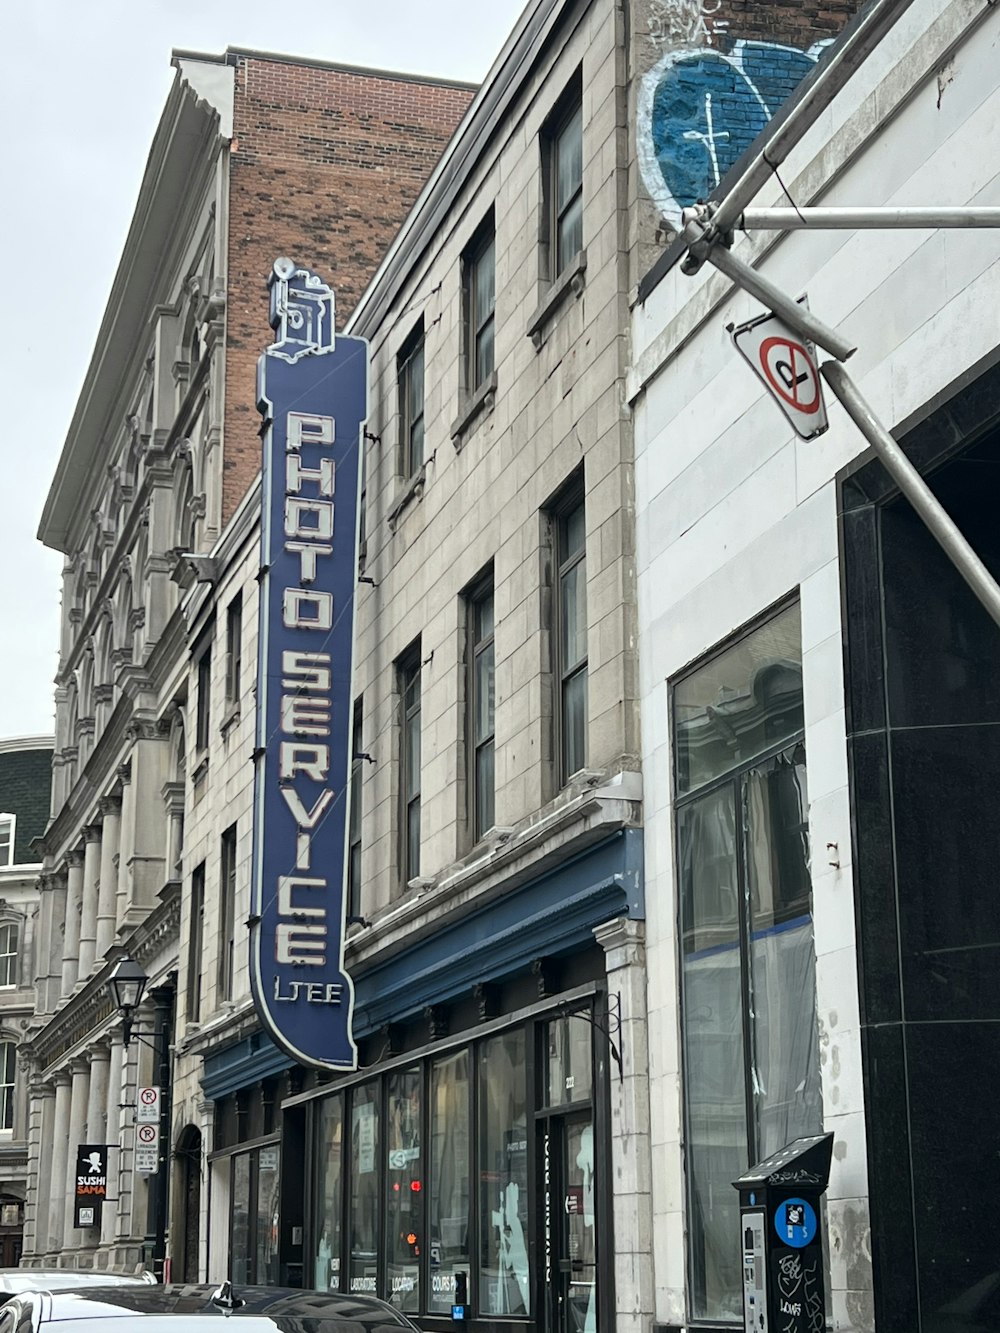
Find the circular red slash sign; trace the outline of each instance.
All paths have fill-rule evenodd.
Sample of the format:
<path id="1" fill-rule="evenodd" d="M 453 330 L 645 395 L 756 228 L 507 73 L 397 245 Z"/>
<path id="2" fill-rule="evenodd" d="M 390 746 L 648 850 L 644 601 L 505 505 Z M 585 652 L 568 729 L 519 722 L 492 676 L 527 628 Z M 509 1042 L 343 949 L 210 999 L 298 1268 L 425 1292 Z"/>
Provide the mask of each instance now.
<path id="1" fill-rule="evenodd" d="M 759 356 L 764 375 L 779 397 L 803 414 L 812 414 L 818 410 L 820 403 L 820 384 L 810 356 L 802 345 L 781 337 L 772 337 L 764 340 L 760 345 Z"/>

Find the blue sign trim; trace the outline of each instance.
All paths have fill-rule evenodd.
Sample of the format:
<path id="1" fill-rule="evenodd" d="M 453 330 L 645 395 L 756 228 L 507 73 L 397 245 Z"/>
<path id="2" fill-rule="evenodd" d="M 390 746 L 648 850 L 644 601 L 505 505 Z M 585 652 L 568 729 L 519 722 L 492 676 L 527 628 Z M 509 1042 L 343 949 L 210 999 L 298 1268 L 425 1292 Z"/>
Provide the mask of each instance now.
<path id="1" fill-rule="evenodd" d="M 280 1047 L 299 1063 L 336 1071 L 356 1069 L 357 1053 L 352 1032 L 354 987 L 344 968 L 348 814 L 352 747 L 354 626 L 362 432 L 368 413 L 368 346 L 364 340 L 334 334 L 334 292 L 312 272 L 279 258 L 271 277 L 271 324 L 277 336 L 258 363 L 258 407 L 264 417 L 254 813 L 254 851 L 250 954 L 251 989 L 261 1021 Z"/>

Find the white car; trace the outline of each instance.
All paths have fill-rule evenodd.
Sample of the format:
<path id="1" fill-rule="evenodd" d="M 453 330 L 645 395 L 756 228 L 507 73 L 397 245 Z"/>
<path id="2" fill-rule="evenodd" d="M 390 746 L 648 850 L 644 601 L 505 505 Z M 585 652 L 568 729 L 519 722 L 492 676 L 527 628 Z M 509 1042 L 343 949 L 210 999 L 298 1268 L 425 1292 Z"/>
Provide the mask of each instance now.
<path id="1" fill-rule="evenodd" d="M 102 1287 L 137 1284 L 146 1285 L 156 1285 L 156 1277 L 146 1270 L 136 1274 L 122 1274 L 105 1271 L 91 1270 L 18 1268 L 0 1268 L 0 1300 L 4 1294 L 73 1289 L 93 1285 Z"/>

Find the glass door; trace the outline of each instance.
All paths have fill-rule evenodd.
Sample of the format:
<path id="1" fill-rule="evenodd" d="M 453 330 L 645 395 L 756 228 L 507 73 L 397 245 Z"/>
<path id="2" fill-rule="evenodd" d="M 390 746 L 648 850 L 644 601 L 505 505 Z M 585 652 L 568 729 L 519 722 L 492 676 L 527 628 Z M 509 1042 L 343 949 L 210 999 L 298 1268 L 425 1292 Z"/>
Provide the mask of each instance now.
<path id="1" fill-rule="evenodd" d="M 556 1286 L 555 1312 L 557 1333 L 597 1333 L 596 1247 L 594 1201 L 594 1134 L 592 1116 L 588 1112 L 554 1120 L 555 1137 L 559 1144 L 559 1189 L 556 1230 L 558 1239 L 554 1277 Z"/>

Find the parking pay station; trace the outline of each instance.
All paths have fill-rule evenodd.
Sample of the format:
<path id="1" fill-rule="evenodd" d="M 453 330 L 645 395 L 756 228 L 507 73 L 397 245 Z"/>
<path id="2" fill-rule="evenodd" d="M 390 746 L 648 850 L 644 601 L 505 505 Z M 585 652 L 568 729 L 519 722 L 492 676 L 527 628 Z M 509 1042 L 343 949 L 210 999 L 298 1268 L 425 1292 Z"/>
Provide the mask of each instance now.
<path id="1" fill-rule="evenodd" d="M 822 1333 L 826 1319 L 823 1250 L 820 1223 L 820 1198 L 828 1186 L 834 1134 L 830 1133 L 795 1140 L 733 1181 L 740 1194 L 740 1223 L 743 1264 L 744 1316 L 746 1333 Z"/>

